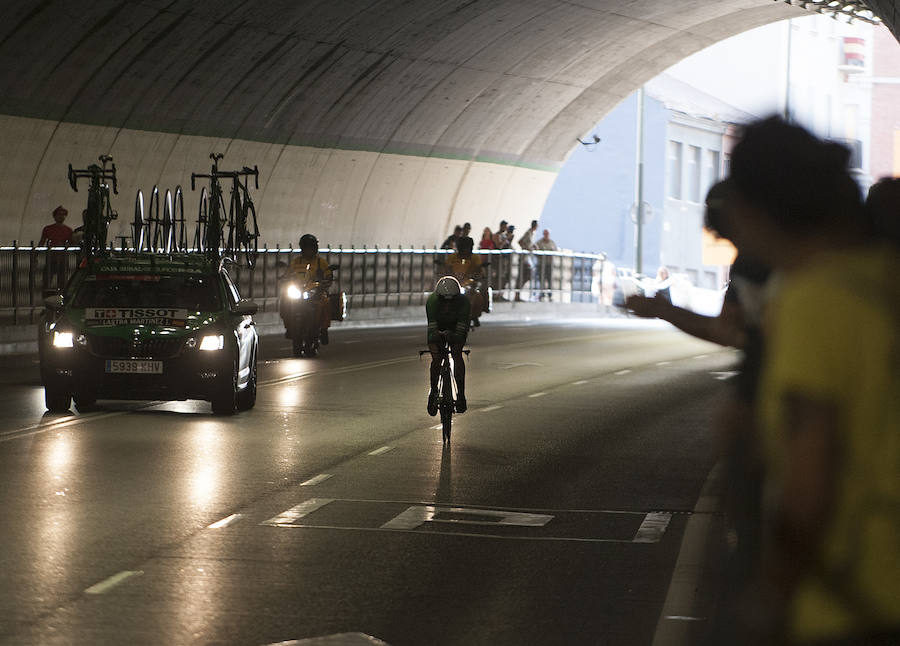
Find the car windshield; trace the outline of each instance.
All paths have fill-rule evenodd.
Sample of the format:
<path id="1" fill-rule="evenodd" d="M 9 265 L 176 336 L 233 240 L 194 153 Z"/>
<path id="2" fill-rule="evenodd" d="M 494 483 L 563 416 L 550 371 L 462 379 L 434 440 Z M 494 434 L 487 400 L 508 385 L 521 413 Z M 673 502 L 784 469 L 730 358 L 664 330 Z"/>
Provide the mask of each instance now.
<path id="1" fill-rule="evenodd" d="M 73 306 L 77 308 L 98 307 L 163 307 L 183 309 L 190 311 L 208 312 L 221 309 L 221 297 L 216 277 L 211 275 L 201 276 L 171 275 L 97 275 L 88 276 L 78 288 L 73 301 Z"/>

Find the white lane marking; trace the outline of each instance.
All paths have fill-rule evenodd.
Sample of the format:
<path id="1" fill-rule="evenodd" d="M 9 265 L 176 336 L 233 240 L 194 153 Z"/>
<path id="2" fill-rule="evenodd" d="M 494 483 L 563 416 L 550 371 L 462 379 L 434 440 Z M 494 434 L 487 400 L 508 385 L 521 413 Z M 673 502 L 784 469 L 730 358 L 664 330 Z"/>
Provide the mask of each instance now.
<path id="1" fill-rule="evenodd" d="M 571 385 L 584 385 L 584 384 L 588 383 L 588 380 L 577 380 L 579 381 L 572 382 Z"/>
<path id="2" fill-rule="evenodd" d="M 211 524 L 206 528 L 211 529 L 218 529 L 226 527 L 234 523 L 244 516 L 241 514 L 232 514 L 214 523 Z"/>
<path id="3" fill-rule="evenodd" d="M 410 530 L 394 529 L 387 529 L 379 527 L 352 527 L 331 525 L 294 524 L 279 526 L 284 528 L 297 529 L 311 529 L 370 532 L 400 532 L 421 535 L 432 535 L 458 537 L 495 539 L 524 541 L 563 542 L 633 544 L 632 539 L 590 538 L 549 536 L 527 536 L 505 535 L 456 531 L 436 531 L 418 528 Z"/>
<path id="4" fill-rule="evenodd" d="M 376 456 L 381 455 L 390 451 L 395 447 L 389 446 L 383 446 L 368 453 L 371 456 Z"/>
<path id="5" fill-rule="evenodd" d="M 659 542 L 667 527 L 673 514 L 666 512 L 661 513 L 648 513 L 636 533 L 632 542 L 639 543 L 655 543 Z"/>
<path id="6" fill-rule="evenodd" d="M 719 371 L 717 372 L 710 372 L 710 374 L 714 376 L 718 380 L 727 380 L 734 377 L 740 373 L 737 371 Z"/>
<path id="7" fill-rule="evenodd" d="M 503 405 L 496 404 L 484 408 L 479 412 L 488 412 L 501 409 L 505 407 Z"/>
<path id="8" fill-rule="evenodd" d="M 669 365 L 673 362 L 669 361 L 660 361 L 662 362 L 658 362 L 654 365 L 661 366 Z"/>
<path id="9" fill-rule="evenodd" d="M 335 499 L 325 498 L 312 498 L 268 520 L 262 522 L 261 525 L 274 526 L 291 526 L 293 522 L 308 515 L 332 502 Z"/>
<path id="10" fill-rule="evenodd" d="M 547 392 L 540 392 L 536 393 L 533 393 L 527 396 L 530 398 L 536 398 L 541 397 L 547 395 Z"/>
<path id="11" fill-rule="evenodd" d="M 705 568 L 708 564 L 707 545 L 713 539 L 716 517 L 714 513 L 719 510 L 718 499 L 714 492 L 719 488 L 724 466 L 720 462 L 711 471 L 704 485 L 694 509 L 694 513 L 688 518 L 683 535 L 679 552 L 671 577 L 668 591 L 652 643 L 653 646 L 667 646 L 686 643 L 684 632 L 684 624 L 679 621 L 666 620 L 670 617 L 689 617 L 697 615 L 698 600 L 704 597 L 700 591 Z"/>
<path id="12" fill-rule="evenodd" d="M 366 634 L 358 633 L 341 633 L 285 642 L 272 643 L 264 646 L 390 646 L 387 642 Z"/>
<path id="13" fill-rule="evenodd" d="M 97 595 L 98 594 L 102 594 L 131 577 L 143 575 L 143 571 L 122 571 L 86 589 L 84 593 Z"/>
<path id="14" fill-rule="evenodd" d="M 442 428 L 442 424 L 436 424 L 438 425 L 431 426 L 430 429 L 437 430 L 441 430 Z"/>
<path id="15" fill-rule="evenodd" d="M 621 376 L 633 372 L 629 369 L 624 369 L 618 371 L 614 373 L 614 375 L 619 376 Z"/>
<path id="16" fill-rule="evenodd" d="M 437 522 L 472 525 L 488 525 L 492 526 L 505 525 L 535 527 L 542 527 L 553 519 L 553 515 L 455 507 L 439 507 L 432 505 L 417 506 L 409 507 L 389 521 L 381 525 L 381 529 L 402 530 L 411 530 L 427 522 Z M 437 516 L 442 513 L 449 513 L 471 517 L 471 519 L 451 518 L 442 519 Z"/>
<path id="17" fill-rule="evenodd" d="M 706 354 L 700 354 L 702 355 L 697 355 L 692 358 L 696 359 L 704 359 L 708 357 L 708 355 Z"/>
<path id="18" fill-rule="evenodd" d="M 47 423 L 38 424 L 18 429 L 0 432 L 0 441 L 7 441 L 24 437 L 35 434 L 64 428 L 85 423 L 91 421 L 122 415 L 131 411 L 115 411 L 104 413 L 91 413 L 84 415 L 70 415 L 60 419 Z M 150 402 L 138 408 L 145 408 L 161 402 Z"/>
<path id="19" fill-rule="evenodd" d="M 361 342 L 360 340 L 346 340 L 348 341 L 343 341 L 344 344 L 353 344 Z"/>
<path id="20" fill-rule="evenodd" d="M 670 620 L 683 621 L 705 621 L 707 618 L 693 617 L 673 615 L 668 615 L 663 618 Z"/>
<path id="21" fill-rule="evenodd" d="M 313 486 L 325 481 L 332 477 L 333 474 L 324 474 L 324 473 L 315 476 L 312 478 L 304 482 L 302 482 L 300 486 Z"/>
<path id="22" fill-rule="evenodd" d="M 494 364 L 498 369 L 503 370 L 507 370 L 522 367 L 541 367 L 544 365 L 540 363 L 530 362 L 519 362 L 517 363 L 506 363 Z"/>

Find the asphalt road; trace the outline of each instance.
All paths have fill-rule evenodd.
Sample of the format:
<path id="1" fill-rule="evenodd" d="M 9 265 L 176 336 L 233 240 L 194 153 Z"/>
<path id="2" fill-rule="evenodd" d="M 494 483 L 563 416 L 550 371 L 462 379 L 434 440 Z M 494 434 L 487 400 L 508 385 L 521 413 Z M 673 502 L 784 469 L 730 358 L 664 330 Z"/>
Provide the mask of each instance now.
<path id="1" fill-rule="evenodd" d="M 736 354 L 692 339 L 662 324 L 624 319 L 548 324 L 495 324 L 488 318 L 470 338 L 468 412 L 455 417 L 452 446 L 446 450 L 425 405 L 428 362 L 418 358 L 424 329 L 333 330 L 331 343 L 316 360 L 291 358 L 287 339 L 263 339 L 258 402 L 253 410 L 227 418 L 213 417 L 206 402 L 101 402 L 98 410 L 85 415 L 46 415 L 35 357 L 3 357 L 0 390 L 0 643 L 20 645 L 121 644 L 233 644 L 255 646 L 280 642 L 371 644 L 370 636 L 392 645 L 595 644 L 638 646 L 663 643 L 667 622 L 694 640 L 710 617 L 664 614 L 686 527 L 718 455 L 710 423 Z M 342 640 L 313 639 L 344 633 Z"/>

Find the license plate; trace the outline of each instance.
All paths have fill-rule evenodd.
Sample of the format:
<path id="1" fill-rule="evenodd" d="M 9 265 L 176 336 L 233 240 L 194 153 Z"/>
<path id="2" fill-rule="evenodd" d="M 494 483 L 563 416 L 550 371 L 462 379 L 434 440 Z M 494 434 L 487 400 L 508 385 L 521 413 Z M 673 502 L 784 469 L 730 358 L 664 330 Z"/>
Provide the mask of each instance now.
<path id="1" fill-rule="evenodd" d="M 163 362 L 158 360 L 140 360 L 112 359 L 105 362 L 105 373 L 112 373 L 151 374 L 163 374 Z"/>

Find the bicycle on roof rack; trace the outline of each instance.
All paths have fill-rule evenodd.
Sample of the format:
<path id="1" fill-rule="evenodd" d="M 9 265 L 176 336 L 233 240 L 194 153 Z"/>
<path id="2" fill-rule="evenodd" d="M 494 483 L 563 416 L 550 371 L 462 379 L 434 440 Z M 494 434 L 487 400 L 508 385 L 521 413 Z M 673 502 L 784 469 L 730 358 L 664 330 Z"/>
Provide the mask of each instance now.
<path id="1" fill-rule="evenodd" d="M 84 225 L 83 240 L 81 245 L 82 255 L 88 259 L 106 251 L 109 223 L 118 217 L 118 213 L 111 208 L 110 201 L 110 181 L 114 195 L 118 194 L 115 163 L 107 167 L 113 158 L 108 155 L 100 155 L 99 160 L 102 165 L 92 164 L 85 169 L 74 169 L 70 163 L 68 167 L 68 180 L 74 191 L 78 192 L 77 181 L 80 177 L 90 179 L 88 191 L 87 207 L 84 212 Z"/>
<path id="2" fill-rule="evenodd" d="M 168 188 L 162 200 L 158 186 L 154 186 L 150 195 L 148 211 L 145 215 L 143 193 L 139 189 L 136 197 L 133 230 L 134 248 L 136 252 L 150 251 L 169 254 L 187 251 L 183 197 L 182 187 L 178 185 L 173 193 Z M 162 214 L 160 211 L 162 201 Z"/>
<path id="3" fill-rule="evenodd" d="M 191 189 L 196 190 L 195 179 L 209 178 L 209 192 L 204 186 L 201 191 L 197 225 L 193 246 L 213 258 L 218 258 L 223 250 L 226 255 L 243 255 L 248 267 L 253 267 L 257 258 L 259 233 L 256 210 L 249 193 L 249 178 L 253 176 L 256 190 L 258 187 L 258 168 L 244 166 L 241 170 L 229 171 L 218 170 L 218 162 L 225 157 L 220 153 L 211 153 L 212 167 L 209 174 L 191 173 Z M 228 206 L 225 205 L 225 198 L 220 179 L 231 179 L 232 183 Z"/>

